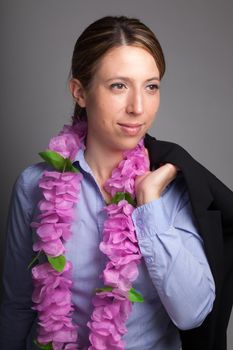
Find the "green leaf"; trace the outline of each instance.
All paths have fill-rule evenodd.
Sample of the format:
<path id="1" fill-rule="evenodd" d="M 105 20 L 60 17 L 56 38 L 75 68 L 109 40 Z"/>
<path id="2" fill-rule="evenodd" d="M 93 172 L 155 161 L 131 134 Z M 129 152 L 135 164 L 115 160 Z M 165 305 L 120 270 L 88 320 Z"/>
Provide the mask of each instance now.
<path id="1" fill-rule="evenodd" d="M 101 288 L 96 288 L 95 291 L 97 292 L 108 291 L 112 291 L 113 289 L 113 287 L 105 287 Z"/>
<path id="2" fill-rule="evenodd" d="M 126 191 L 125 196 L 125 198 L 128 202 L 130 204 L 133 206 L 137 205 L 136 204 L 135 201 L 132 196 L 128 193 Z"/>
<path id="3" fill-rule="evenodd" d="M 49 164 L 57 170 L 62 171 L 63 171 L 64 167 L 65 167 L 66 159 L 56 152 L 49 150 L 41 152 L 39 154 L 42 158 L 43 159 Z"/>
<path id="4" fill-rule="evenodd" d="M 68 158 L 66 158 L 65 161 L 66 161 L 65 166 L 65 170 L 63 171 L 78 172 L 80 171 L 75 167 L 73 165 L 70 159 Z"/>
<path id="5" fill-rule="evenodd" d="M 48 260 L 51 265 L 55 270 L 59 272 L 63 271 L 64 268 L 66 263 L 66 259 L 64 255 L 61 255 L 57 257 L 52 257 L 47 255 Z"/>
<path id="6" fill-rule="evenodd" d="M 35 340 L 34 339 L 34 344 L 39 348 L 45 350 L 53 350 L 53 347 L 51 342 L 46 344 L 41 344 Z"/>
<path id="7" fill-rule="evenodd" d="M 133 205 L 134 207 L 135 205 L 135 201 L 131 195 L 130 193 L 126 192 L 117 192 L 114 196 L 111 201 L 112 202 L 110 203 L 117 204 L 122 200 L 127 200 L 129 204 Z"/>
<path id="8" fill-rule="evenodd" d="M 140 293 L 138 292 L 133 288 L 131 288 L 128 293 L 128 299 L 132 302 L 142 302 L 140 303 L 144 302 L 144 299 Z M 101 288 L 97 288 L 94 290 L 98 293 L 99 292 L 108 291 L 112 291 L 113 289 L 113 287 L 109 286 Z"/>
<path id="9" fill-rule="evenodd" d="M 70 159 L 62 157 L 59 153 L 49 150 L 41 152 L 39 154 L 42 158 L 44 160 L 54 168 L 59 171 L 63 172 L 67 171 L 74 172 L 78 172 L 79 170 L 75 167 L 73 165 Z"/>
<path id="10" fill-rule="evenodd" d="M 142 296 L 139 292 L 135 292 L 137 291 L 133 288 L 131 288 L 129 292 L 129 296 L 128 297 L 131 302 L 142 302 L 140 303 L 144 302 L 144 298 Z"/>
<path id="11" fill-rule="evenodd" d="M 28 269 L 30 269 L 34 263 L 38 260 L 40 255 L 42 252 L 43 251 L 39 251 L 38 253 L 29 264 L 28 267 Z"/>

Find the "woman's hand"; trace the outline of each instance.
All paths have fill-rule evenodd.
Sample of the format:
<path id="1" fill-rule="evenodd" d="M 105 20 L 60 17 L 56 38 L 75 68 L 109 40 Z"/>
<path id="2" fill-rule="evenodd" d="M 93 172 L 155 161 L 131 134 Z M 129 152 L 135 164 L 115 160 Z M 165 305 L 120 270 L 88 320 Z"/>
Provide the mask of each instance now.
<path id="1" fill-rule="evenodd" d="M 135 189 L 137 201 L 137 205 L 142 205 L 149 202 L 159 198 L 162 192 L 171 181 L 175 178 L 177 173 L 180 169 L 176 166 L 170 163 L 166 163 L 154 171 L 149 171 L 143 175 L 137 177 L 135 183 Z"/>

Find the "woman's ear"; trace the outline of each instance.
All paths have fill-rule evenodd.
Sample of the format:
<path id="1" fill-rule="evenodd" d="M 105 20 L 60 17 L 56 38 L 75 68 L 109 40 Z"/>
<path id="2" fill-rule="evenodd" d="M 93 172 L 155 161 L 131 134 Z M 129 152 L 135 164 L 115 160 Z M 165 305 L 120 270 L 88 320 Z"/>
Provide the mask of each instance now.
<path id="1" fill-rule="evenodd" d="M 69 83 L 69 87 L 74 100 L 82 108 L 86 107 L 86 103 L 85 92 L 83 87 L 80 81 L 77 79 L 72 78 Z"/>

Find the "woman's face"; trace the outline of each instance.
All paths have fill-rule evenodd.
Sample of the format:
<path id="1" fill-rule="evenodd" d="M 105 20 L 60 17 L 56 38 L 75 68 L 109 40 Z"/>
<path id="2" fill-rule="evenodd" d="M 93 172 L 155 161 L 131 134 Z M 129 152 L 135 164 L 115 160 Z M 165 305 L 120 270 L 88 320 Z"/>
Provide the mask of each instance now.
<path id="1" fill-rule="evenodd" d="M 159 86 L 160 82 L 159 77 L 159 70 L 152 55 L 143 48 L 132 46 L 121 46 L 112 49 L 103 56 L 93 78 L 90 88 L 84 91 L 79 101 L 81 106 L 86 108 L 88 124 L 87 146 L 95 146 L 118 152 L 128 149 L 133 149 L 150 127 L 154 120 L 159 106 L 160 98 Z"/>

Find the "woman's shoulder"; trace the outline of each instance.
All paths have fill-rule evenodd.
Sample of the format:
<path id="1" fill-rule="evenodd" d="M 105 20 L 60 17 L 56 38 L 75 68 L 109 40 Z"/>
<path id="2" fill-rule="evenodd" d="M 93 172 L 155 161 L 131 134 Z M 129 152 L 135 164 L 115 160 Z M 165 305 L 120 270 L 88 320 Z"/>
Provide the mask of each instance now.
<path id="1" fill-rule="evenodd" d="M 27 200 L 33 200 L 33 198 L 37 198 L 38 197 L 39 189 L 38 184 L 41 177 L 44 171 L 48 169 L 48 165 L 44 162 L 40 162 L 40 163 L 33 164 L 25 168 L 16 179 L 13 189 L 13 194 L 16 196 L 24 197 L 26 201 Z"/>
<path id="2" fill-rule="evenodd" d="M 162 193 L 161 197 L 164 204 L 167 210 L 171 214 L 175 214 L 189 202 L 189 195 L 185 179 L 183 174 L 180 170 L 177 174 L 176 178 L 168 185 Z"/>
<path id="3" fill-rule="evenodd" d="M 48 167 L 45 162 L 41 162 L 39 163 L 33 164 L 25 168 L 16 179 L 16 184 L 20 185 L 21 186 L 30 186 L 37 185 L 39 180 L 41 177 L 43 173 Z"/>
<path id="4" fill-rule="evenodd" d="M 42 176 L 44 171 L 48 169 L 48 165 L 43 162 L 31 165 L 26 168 L 20 173 L 16 179 L 12 189 L 10 203 L 9 212 L 13 214 L 10 216 L 15 218 L 23 216 L 28 219 L 32 217 L 33 214 L 38 202 L 42 199 L 42 194 L 40 189 L 38 185 L 39 181 Z"/>
<path id="5" fill-rule="evenodd" d="M 176 193 L 176 194 L 181 196 L 185 194 L 183 193 L 187 193 L 187 187 L 184 175 L 182 171 L 178 171 L 176 176 L 173 181 L 170 182 L 163 192 L 163 194 L 169 194 Z"/>

